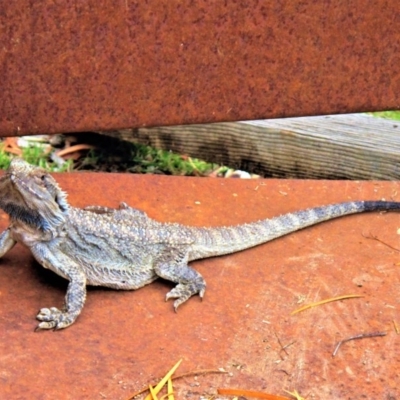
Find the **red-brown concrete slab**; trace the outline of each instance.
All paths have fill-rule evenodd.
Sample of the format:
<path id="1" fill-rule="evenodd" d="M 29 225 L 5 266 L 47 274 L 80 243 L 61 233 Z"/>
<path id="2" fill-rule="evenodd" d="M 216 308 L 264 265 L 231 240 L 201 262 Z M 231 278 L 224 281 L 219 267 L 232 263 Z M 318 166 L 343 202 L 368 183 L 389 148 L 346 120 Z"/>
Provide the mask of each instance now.
<path id="1" fill-rule="evenodd" d="M 204 301 L 194 297 L 175 314 L 170 303 L 163 302 L 171 284 L 162 280 L 135 292 L 90 289 L 84 311 L 75 324 L 66 330 L 34 332 L 36 313 L 40 307 L 61 306 L 66 288 L 66 282 L 37 265 L 28 251 L 18 245 L 0 261 L 0 399 L 127 399 L 131 393 L 162 376 L 178 359 L 184 358 L 180 371 L 224 367 L 230 375 L 207 375 L 176 380 L 177 399 L 197 399 L 202 395 L 213 395 L 218 387 L 230 387 L 257 390 L 284 395 L 283 389 L 296 390 L 308 399 L 395 399 L 400 397 L 399 380 L 400 336 L 395 333 L 393 320 L 400 324 L 399 281 L 400 255 L 398 251 L 366 236 L 371 235 L 396 248 L 400 248 L 400 215 L 396 213 L 372 213 L 346 217 L 319 225 L 241 253 L 192 263 L 206 278 L 208 288 Z M 194 225 L 218 225 L 237 224 L 312 206 L 355 199 L 399 199 L 399 183 L 389 182 L 286 181 L 282 180 L 227 180 L 108 174 L 56 175 L 60 183 L 69 193 L 69 203 L 78 206 L 97 204 L 116 207 L 121 200 L 146 211 L 154 218 Z M 359 294 L 365 297 L 329 304 L 292 316 L 291 311 L 307 303 L 344 294 Z M 388 336 L 345 343 L 333 359 L 332 354 L 336 342 L 353 335 L 385 330 Z M 8 222 L 2 217 L 0 227 L 5 228 Z M 283 351 L 277 337 L 283 346 L 292 344 Z"/>
<path id="2" fill-rule="evenodd" d="M 399 108 L 400 31 L 398 27 L 398 2 L 394 0 L 378 0 L 369 8 L 363 0 L 347 1 L 321 2 L 310 0 L 282 2 L 266 2 L 255 0 L 228 2 L 150 0 L 140 2 L 131 0 L 70 2 L 47 0 L 32 3 L 25 0 L 17 0 L 0 3 L 0 34 L 1 40 L 0 63 L 0 134 L 4 135 L 114 129 L 118 128 L 227 121 L 306 115 L 314 115 Z"/>

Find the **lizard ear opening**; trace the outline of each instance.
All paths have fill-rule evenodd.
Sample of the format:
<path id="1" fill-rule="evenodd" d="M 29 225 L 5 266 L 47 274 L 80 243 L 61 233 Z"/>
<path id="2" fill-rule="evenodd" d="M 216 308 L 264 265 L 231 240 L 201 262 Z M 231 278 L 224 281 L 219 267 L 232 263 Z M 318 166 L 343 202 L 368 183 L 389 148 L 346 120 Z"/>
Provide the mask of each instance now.
<path id="1" fill-rule="evenodd" d="M 51 195 L 52 196 L 62 212 L 64 212 L 68 210 L 68 203 L 66 199 L 66 193 L 61 190 L 57 183 L 50 175 L 45 174 L 41 176 L 41 180 L 42 180 L 46 189 Z"/>
<path id="2" fill-rule="evenodd" d="M 61 211 L 63 212 L 67 211 L 69 206 L 67 201 L 66 198 L 66 193 L 62 191 L 60 191 L 56 196 L 55 200 L 59 206 Z"/>

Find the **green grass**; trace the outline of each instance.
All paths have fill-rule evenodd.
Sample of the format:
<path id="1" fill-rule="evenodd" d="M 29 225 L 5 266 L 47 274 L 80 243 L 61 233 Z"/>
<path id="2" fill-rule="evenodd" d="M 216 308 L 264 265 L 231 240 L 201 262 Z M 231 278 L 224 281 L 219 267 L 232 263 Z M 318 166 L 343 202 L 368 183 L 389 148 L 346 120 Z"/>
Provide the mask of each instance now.
<path id="1" fill-rule="evenodd" d="M 149 146 L 100 135 L 92 138 L 87 137 L 85 141 L 96 146 L 96 148 L 89 151 L 85 158 L 79 161 L 76 165 L 77 169 L 113 172 L 126 172 L 148 174 L 180 175 L 189 176 L 203 176 L 215 170 L 219 165 L 164 150 L 156 149 Z"/>
<path id="2" fill-rule="evenodd" d="M 183 156 L 168 151 L 155 149 L 144 145 L 136 144 L 133 145 L 131 154 L 134 165 L 128 169 L 130 172 L 143 173 L 161 173 L 173 175 L 204 175 L 216 168 L 217 164 L 208 163 L 204 161 Z"/>
<path id="3" fill-rule="evenodd" d="M 173 153 L 168 151 L 156 149 L 149 146 L 122 141 L 101 137 L 97 137 L 93 143 L 98 147 L 90 151 L 74 165 L 71 160 L 65 162 L 61 167 L 51 160 L 49 154 L 44 151 L 40 146 L 34 145 L 32 147 L 22 148 L 22 158 L 33 165 L 39 166 L 51 172 L 70 172 L 74 170 L 89 170 L 113 172 L 126 172 L 148 174 L 183 175 L 188 176 L 201 176 L 206 175 L 217 168 L 217 164 L 208 163 L 204 161 Z M 7 169 L 11 161 L 14 156 L 4 151 L 2 144 L 0 142 L 0 169 Z"/>
<path id="4" fill-rule="evenodd" d="M 2 170 L 7 169 L 10 163 L 11 159 L 10 155 L 9 154 L 4 152 L 3 148 L 2 147 L 4 146 L 0 146 L 0 170 Z"/>
<path id="5" fill-rule="evenodd" d="M 376 117 L 385 118 L 387 119 L 400 120 L 400 111 L 385 111 L 381 112 L 375 112 L 369 113 Z"/>
<path id="6" fill-rule="evenodd" d="M 33 165 L 39 166 L 51 172 L 66 172 L 70 171 L 72 166 L 72 162 L 70 161 L 65 162 L 61 167 L 49 159 L 49 157 L 40 146 L 31 146 L 33 147 L 22 148 L 22 153 L 21 157 L 28 162 Z M 8 153 L 4 151 L 2 144 L 0 142 L 0 169 L 7 169 L 9 166 L 11 161 L 15 156 Z"/>
<path id="7" fill-rule="evenodd" d="M 113 147 L 113 154 L 109 150 L 99 149 L 91 150 L 82 162 L 82 169 L 97 169 L 100 165 L 102 170 L 115 171 L 124 171 L 133 173 L 150 174 L 178 175 L 189 176 L 198 176 L 205 175 L 215 169 L 217 165 L 200 160 L 184 156 L 167 151 L 153 148 L 145 145 L 130 143 L 123 144 L 129 147 L 128 154 L 126 148 L 123 152 Z"/>

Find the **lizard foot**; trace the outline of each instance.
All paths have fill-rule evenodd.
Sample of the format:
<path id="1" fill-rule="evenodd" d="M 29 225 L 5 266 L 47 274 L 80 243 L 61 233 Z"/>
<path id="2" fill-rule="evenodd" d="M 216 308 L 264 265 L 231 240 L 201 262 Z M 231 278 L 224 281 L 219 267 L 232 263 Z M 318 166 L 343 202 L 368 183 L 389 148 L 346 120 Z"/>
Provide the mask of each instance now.
<path id="1" fill-rule="evenodd" d="M 175 298 L 174 305 L 175 312 L 177 311 L 178 307 L 189 299 L 192 295 L 199 293 L 200 298 L 203 298 L 205 292 L 206 286 L 204 280 L 199 281 L 201 282 L 197 281 L 185 284 L 181 283 L 175 286 L 171 291 L 167 293 L 166 297 L 166 301 L 172 298 Z"/>
<path id="2" fill-rule="evenodd" d="M 37 326 L 36 330 L 45 329 L 52 329 L 57 330 L 65 328 L 72 324 L 76 318 L 69 313 L 68 312 L 64 312 L 55 307 L 49 308 L 42 308 L 39 312 L 36 318 L 41 321 Z"/>

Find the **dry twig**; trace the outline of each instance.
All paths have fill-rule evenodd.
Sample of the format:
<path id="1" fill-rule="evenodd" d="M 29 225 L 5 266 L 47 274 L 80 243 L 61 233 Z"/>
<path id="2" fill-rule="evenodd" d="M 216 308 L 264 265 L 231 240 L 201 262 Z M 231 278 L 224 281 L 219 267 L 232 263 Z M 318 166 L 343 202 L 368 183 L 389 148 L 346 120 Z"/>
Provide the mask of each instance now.
<path id="1" fill-rule="evenodd" d="M 394 247 L 378 238 L 376 235 L 371 235 L 373 234 L 368 235 L 362 234 L 363 237 L 369 239 L 375 240 L 384 245 L 398 252 L 400 252 L 400 249 Z"/>
<path id="2" fill-rule="evenodd" d="M 332 354 L 332 357 L 335 357 L 341 345 L 346 342 L 353 340 L 367 338 L 373 337 L 377 337 L 386 336 L 387 333 L 385 332 L 373 332 L 371 333 L 366 333 L 353 336 L 342 340 L 338 342 Z"/>
<path id="3" fill-rule="evenodd" d="M 286 355 L 289 355 L 287 351 L 285 350 L 289 347 L 295 343 L 294 341 L 284 346 L 283 345 L 280 340 L 280 339 L 277 334 L 275 330 L 274 333 L 278 342 L 278 345 L 279 343 L 281 349 L 279 350 L 281 351 L 279 352 L 284 351 Z"/>

